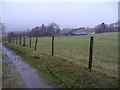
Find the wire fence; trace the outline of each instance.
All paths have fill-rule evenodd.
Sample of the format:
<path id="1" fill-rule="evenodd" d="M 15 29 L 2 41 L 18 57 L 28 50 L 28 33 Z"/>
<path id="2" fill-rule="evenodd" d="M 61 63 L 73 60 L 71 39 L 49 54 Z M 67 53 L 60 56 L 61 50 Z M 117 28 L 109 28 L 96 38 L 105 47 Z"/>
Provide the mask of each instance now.
<path id="1" fill-rule="evenodd" d="M 55 36 L 49 37 L 33 37 L 27 36 L 24 38 L 21 34 L 21 38 L 20 36 L 15 39 L 11 39 L 10 43 L 11 42 L 15 44 L 20 45 L 31 48 L 35 48 L 34 49 L 43 53 L 51 54 L 53 56 L 58 56 L 69 60 L 73 62 L 80 63 L 81 63 L 85 66 L 89 68 L 90 72 L 92 68 L 99 70 L 100 70 L 103 72 L 109 72 L 113 74 L 113 75 L 117 75 L 117 71 L 118 55 L 118 45 L 117 38 L 115 35 L 114 37 L 110 36 L 104 36 L 99 35 L 95 36 L 94 37 L 89 35 L 79 36 L 72 36 L 54 37 Z M 24 43 L 25 40 L 25 45 Z M 102 36 L 102 40 L 101 38 Z M 21 41 L 21 45 L 20 43 Z M 113 68 L 110 68 L 111 67 Z M 114 71 L 116 72 L 113 72 Z"/>

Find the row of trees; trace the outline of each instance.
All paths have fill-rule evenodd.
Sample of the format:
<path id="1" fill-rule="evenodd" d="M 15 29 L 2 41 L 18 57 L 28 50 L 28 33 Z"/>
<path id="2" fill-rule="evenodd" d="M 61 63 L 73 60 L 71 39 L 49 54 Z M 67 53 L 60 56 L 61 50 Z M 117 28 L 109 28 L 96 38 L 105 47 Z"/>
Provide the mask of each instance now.
<path id="1" fill-rule="evenodd" d="M 115 32 L 120 31 L 119 28 L 120 30 L 120 19 L 118 22 L 110 24 L 110 25 L 103 23 L 99 25 L 98 24 L 95 28 L 95 32 L 98 33 L 111 32 Z"/>
<path id="2" fill-rule="evenodd" d="M 26 36 L 37 37 L 50 36 L 54 36 L 52 35 L 56 36 L 60 36 L 62 34 L 60 28 L 58 27 L 60 26 L 55 23 L 52 23 L 47 26 L 43 24 L 39 27 L 36 27 L 31 30 L 30 31 L 21 33 L 23 35 L 21 36 Z M 9 39 L 14 38 L 15 38 L 19 37 L 19 33 L 10 32 L 9 34 L 8 32 L 8 37 Z"/>
<path id="3" fill-rule="evenodd" d="M 30 32 L 32 37 L 39 36 L 37 37 L 48 36 L 54 36 L 52 35 L 56 36 L 60 36 L 61 32 L 60 28 L 58 27 L 60 26 L 55 23 L 52 23 L 47 26 L 43 24 L 41 25 L 43 26 L 33 28 Z"/>
<path id="4" fill-rule="evenodd" d="M 28 32 L 26 32 L 22 33 L 22 36 L 28 36 L 35 37 L 38 36 L 36 37 L 50 36 L 54 36 L 52 35 L 56 36 L 60 36 L 63 35 L 63 31 L 61 29 L 60 31 L 59 25 L 56 24 L 56 23 L 52 23 L 47 26 L 43 24 L 41 26 L 33 28 L 33 29 Z M 119 28 L 120 30 L 120 19 L 118 22 L 110 24 L 110 25 L 103 23 L 99 25 L 98 25 L 94 28 L 95 30 L 96 35 L 97 33 L 112 32 L 120 31 Z M 10 32 L 8 35 L 8 38 L 16 38 L 20 36 L 18 35 L 19 33 Z M 86 28 L 81 28 L 84 29 Z"/>

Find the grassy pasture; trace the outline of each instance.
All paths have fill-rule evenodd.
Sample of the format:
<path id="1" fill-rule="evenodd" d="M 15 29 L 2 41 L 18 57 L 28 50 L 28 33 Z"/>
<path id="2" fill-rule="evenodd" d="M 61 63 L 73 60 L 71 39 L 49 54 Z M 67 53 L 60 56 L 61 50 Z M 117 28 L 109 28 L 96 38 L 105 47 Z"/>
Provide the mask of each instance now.
<path id="1" fill-rule="evenodd" d="M 94 87 L 117 87 L 118 71 L 118 33 L 106 33 L 102 34 L 99 34 L 93 35 L 95 39 L 94 42 L 94 48 L 93 65 L 93 69 L 92 73 L 89 73 L 87 67 L 88 67 L 89 49 L 89 40 L 91 35 L 78 36 L 60 37 L 55 37 L 55 56 L 51 56 L 51 38 L 49 37 L 40 37 L 38 40 L 38 44 L 36 52 L 34 49 L 35 39 L 36 38 L 32 38 L 32 48 L 20 46 L 15 44 L 9 44 L 11 43 L 5 44 L 9 47 L 13 49 L 16 53 L 21 55 L 25 61 L 26 60 L 29 63 L 34 67 L 38 69 L 38 71 L 43 72 L 43 74 L 48 81 L 55 83 L 56 81 L 52 79 L 50 81 L 50 77 L 51 79 L 53 75 L 55 77 L 57 78 L 59 82 L 65 82 L 61 84 L 60 83 L 56 85 L 60 86 L 61 85 L 63 87 Z M 27 38 L 26 43 L 28 46 L 29 44 L 29 38 Z M 52 76 L 50 76 L 50 72 L 52 75 Z M 49 71 L 49 72 L 46 72 L 46 70 Z"/>
<path id="2" fill-rule="evenodd" d="M 94 47 L 93 64 L 93 69 L 101 71 L 108 74 L 112 76 L 117 76 L 118 68 L 118 33 L 105 33 L 101 34 L 93 35 L 94 37 Z M 91 35 L 85 35 L 83 36 L 78 36 L 60 37 L 55 37 L 55 56 L 61 57 L 70 61 L 77 63 L 86 67 L 88 67 L 89 51 L 89 40 Z M 51 54 L 51 37 L 40 37 L 38 40 L 37 52 L 38 51 L 44 53 Z M 35 38 L 32 38 L 32 48 L 34 48 L 35 40 Z M 29 45 L 29 39 L 27 39 L 27 45 Z"/>

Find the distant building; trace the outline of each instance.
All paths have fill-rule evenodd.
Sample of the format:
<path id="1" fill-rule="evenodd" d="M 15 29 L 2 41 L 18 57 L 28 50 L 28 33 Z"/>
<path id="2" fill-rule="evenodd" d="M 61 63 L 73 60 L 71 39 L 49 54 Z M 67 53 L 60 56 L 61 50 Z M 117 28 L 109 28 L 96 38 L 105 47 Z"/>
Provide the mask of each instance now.
<path id="1" fill-rule="evenodd" d="M 86 28 L 88 29 L 83 29 L 75 30 L 77 29 L 70 31 L 72 32 L 64 33 L 65 36 L 75 36 L 82 35 L 95 34 L 95 30 L 94 29 Z"/>

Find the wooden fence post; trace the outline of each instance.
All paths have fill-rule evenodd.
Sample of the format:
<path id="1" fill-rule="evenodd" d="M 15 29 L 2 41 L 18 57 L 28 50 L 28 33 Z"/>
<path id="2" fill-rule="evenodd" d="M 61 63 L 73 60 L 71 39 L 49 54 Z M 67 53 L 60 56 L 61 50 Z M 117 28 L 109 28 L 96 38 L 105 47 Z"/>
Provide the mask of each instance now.
<path id="1" fill-rule="evenodd" d="M 31 33 L 30 35 L 30 49 L 31 47 Z"/>
<path id="2" fill-rule="evenodd" d="M 35 48 L 35 51 L 37 46 L 38 37 L 36 36 Z"/>
<path id="3" fill-rule="evenodd" d="M 52 37 L 52 57 L 54 54 L 54 34 Z"/>
<path id="4" fill-rule="evenodd" d="M 16 45 L 17 43 L 17 37 L 16 39 Z"/>
<path id="5" fill-rule="evenodd" d="M 8 38 L 8 41 L 10 44 L 11 40 L 10 39 L 12 38 Z"/>
<path id="6" fill-rule="evenodd" d="M 89 56 L 89 63 L 88 67 L 91 73 L 92 65 L 92 61 L 93 53 L 93 49 L 94 37 L 92 35 L 90 38 L 90 43 Z"/>
<path id="7" fill-rule="evenodd" d="M 14 43 L 14 37 L 13 39 L 13 45 Z"/>
<path id="8" fill-rule="evenodd" d="M 10 44 L 12 41 L 10 37 L 10 39 Z"/>
<path id="9" fill-rule="evenodd" d="M 21 46 L 21 33 L 20 35 L 20 39 L 19 43 Z"/>
<path id="10" fill-rule="evenodd" d="M 13 43 L 13 38 L 11 38 L 11 43 Z"/>
<path id="11" fill-rule="evenodd" d="M 25 46 L 25 36 L 23 36 L 23 46 Z"/>
<path id="12" fill-rule="evenodd" d="M 13 43 L 13 38 L 11 38 L 11 42 Z"/>

